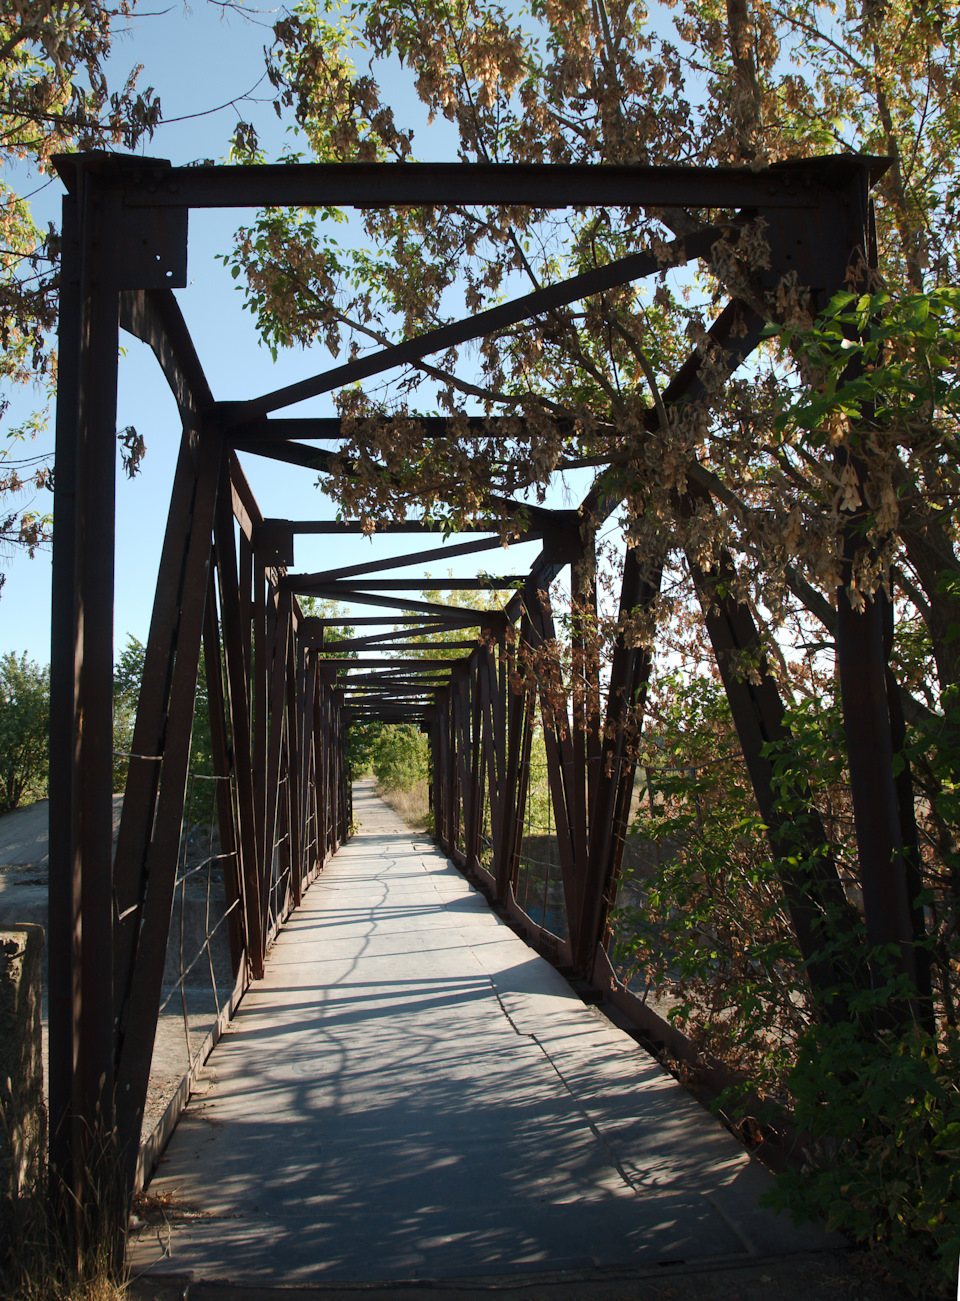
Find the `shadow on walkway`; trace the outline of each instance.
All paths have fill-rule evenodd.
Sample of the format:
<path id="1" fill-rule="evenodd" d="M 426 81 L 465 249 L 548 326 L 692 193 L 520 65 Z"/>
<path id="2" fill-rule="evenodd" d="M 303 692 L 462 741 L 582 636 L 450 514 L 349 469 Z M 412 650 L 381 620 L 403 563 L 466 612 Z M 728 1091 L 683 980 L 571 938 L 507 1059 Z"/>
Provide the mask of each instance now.
<path id="1" fill-rule="evenodd" d="M 366 785 L 357 784 L 354 808 L 362 829 L 330 862 L 273 948 L 265 979 L 253 987 L 208 1064 L 205 1092 L 191 1100 L 148 1191 L 130 1253 L 133 1273 L 168 1274 L 260 1284 L 373 1283 L 529 1275 L 529 1285 L 545 1272 L 601 1282 L 600 1274 L 733 1268 L 798 1254 L 796 1279 L 808 1271 L 804 1255 L 843 1245 L 816 1227 L 797 1228 L 758 1205 L 770 1177 L 634 1041 L 576 998 L 565 981 L 490 912 L 484 901 L 422 835 L 410 832 Z M 697 1297 L 692 1283 L 676 1296 Z"/>

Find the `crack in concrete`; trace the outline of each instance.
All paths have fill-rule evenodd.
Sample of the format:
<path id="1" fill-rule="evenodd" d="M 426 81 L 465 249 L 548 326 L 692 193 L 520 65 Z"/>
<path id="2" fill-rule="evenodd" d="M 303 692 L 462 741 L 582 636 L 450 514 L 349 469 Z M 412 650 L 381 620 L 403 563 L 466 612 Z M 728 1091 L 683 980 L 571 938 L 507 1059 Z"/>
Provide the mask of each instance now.
<path id="1" fill-rule="evenodd" d="M 625 1186 L 631 1190 L 636 1196 L 640 1195 L 641 1189 L 629 1175 L 606 1138 L 585 1108 L 557 1065 L 547 1048 L 535 1033 L 521 1031 L 508 1011 L 492 978 L 488 975 L 490 986 L 501 1012 L 517 1036 L 528 1038 L 537 1046 L 551 1067 L 579 1113 L 599 1144 L 601 1145 Z"/>

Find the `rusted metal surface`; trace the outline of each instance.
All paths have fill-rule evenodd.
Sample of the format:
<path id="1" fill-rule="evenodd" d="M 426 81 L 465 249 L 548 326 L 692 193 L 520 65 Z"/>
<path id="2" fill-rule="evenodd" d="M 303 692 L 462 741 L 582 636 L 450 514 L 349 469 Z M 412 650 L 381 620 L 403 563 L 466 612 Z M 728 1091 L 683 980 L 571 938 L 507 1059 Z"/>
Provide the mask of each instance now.
<path id="1" fill-rule="evenodd" d="M 177 646 L 165 708 L 163 743 L 157 757 L 162 759 L 162 769 L 144 862 L 145 889 L 129 986 L 129 995 L 119 1017 L 116 1066 L 117 1128 L 124 1141 L 121 1149 L 129 1180 L 133 1181 L 161 994 L 163 971 L 172 911 L 181 822 L 183 818 L 200 653 L 208 589 L 212 534 L 222 448 L 217 440 L 205 440 L 198 450 L 195 491 L 189 532 L 185 540 L 177 629 Z"/>
<path id="2" fill-rule="evenodd" d="M 794 267 L 822 302 L 843 280 L 854 247 L 865 247 L 869 184 L 883 168 L 872 159 L 813 160 L 761 170 L 379 164 L 174 169 L 156 161 L 81 157 L 59 163 L 72 191 L 65 202 L 55 509 L 51 754 L 51 1156 L 54 1169 L 73 1181 L 84 1130 L 99 1119 L 115 1134 L 132 1180 L 174 880 L 167 860 L 179 830 L 201 645 L 204 651 L 219 818 L 234 976 L 261 977 L 271 935 L 351 829 L 351 795 L 343 745 L 349 721 L 410 722 L 431 737 L 430 799 L 437 841 L 542 949 L 587 975 L 599 971 L 625 836 L 651 652 L 619 640 L 607 666 L 590 649 L 597 602 L 591 538 L 627 490 L 621 468 L 601 475 L 579 510 L 553 510 L 491 495 L 490 512 L 516 529 L 510 542 L 543 541 L 527 574 L 424 580 L 417 571 L 438 560 L 478 556 L 502 544 L 495 528 L 478 523 L 461 531 L 488 535 L 441 546 L 436 527 L 416 517 L 389 523 L 382 532 L 434 536 L 405 555 L 304 574 L 295 571 L 296 537 L 358 531 L 345 521 L 264 519 L 234 453 L 239 450 L 330 473 L 335 453 L 296 440 L 340 438 L 339 419 L 265 418 L 274 410 L 659 269 L 664 259 L 640 253 L 253 400 L 215 403 L 176 301 L 165 285 L 184 283 L 187 209 L 265 204 L 506 203 L 716 207 L 765 219 L 771 243 L 770 284 Z M 111 860 L 113 473 L 118 326 L 149 344 L 178 403 L 185 427 L 160 569 L 123 820 L 115 862 Z M 910 851 L 891 770 L 886 650 L 880 625 L 841 609 L 838 648 L 871 931 L 877 941 L 911 942 L 915 920 L 905 895 L 884 890 L 892 856 Z M 769 676 L 752 686 L 730 669 L 731 657 L 758 642 L 750 612 L 726 595 L 725 557 L 710 574 L 690 563 L 762 813 L 770 813 L 768 742 L 782 736 L 783 705 Z M 533 921 L 516 900 L 534 722 L 544 728 L 551 813 L 562 882 L 561 918 Z M 548 590 L 566 570 L 573 598 L 572 672 L 577 681 L 528 673 L 525 663 L 556 637 Z M 756 346 L 762 323 L 734 299 L 708 332 L 734 361 Z M 621 616 L 655 602 L 662 558 L 626 554 Z M 436 590 L 518 588 L 499 612 L 404 596 L 413 584 Z M 802 948 L 812 951 L 817 908 L 839 889 L 833 864 L 823 864 L 820 902 L 787 891 Z M 663 394 L 667 406 L 698 397 L 703 353 L 694 349 Z M 308 619 L 296 598 L 306 592 L 371 612 Z M 516 435 L 516 423 L 475 416 L 458 429 L 480 440 Z M 679 510 L 712 509 L 709 484 L 695 462 Z M 440 631 L 455 659 L 417 658 L 418 639 Z M 719 228 L 685 240 L 684 257 L 708 257 Z M 883 825 L 864 815 L 882 789 L 895 800 Z M 427 437 L 448 433 L 446 419 L 424 417 Z M 120 255 L 107 267 L 99 250 L 115 244 Z"/>
<path id="3" fill-rule="evenodd" d="M 56 436 L 55 520 L 52 578 L 50 762 L 49 767 L 50 826 L 49 973 L 49 1149 L 51 1164 L 68 1186 L 73 1186 L 74 1124 L 74 1083 L 78 1059 L 80 979 L 79 950 L 81 860 L 77 843 L 76 751 L 79 729 L 76 608 L 79 582 L 79 550 L 77 544 L 78 417 L 81 310 L 79 222 L 76 199 L 70 194 L 64 200 L 58 352 L 58 394 Z"/>

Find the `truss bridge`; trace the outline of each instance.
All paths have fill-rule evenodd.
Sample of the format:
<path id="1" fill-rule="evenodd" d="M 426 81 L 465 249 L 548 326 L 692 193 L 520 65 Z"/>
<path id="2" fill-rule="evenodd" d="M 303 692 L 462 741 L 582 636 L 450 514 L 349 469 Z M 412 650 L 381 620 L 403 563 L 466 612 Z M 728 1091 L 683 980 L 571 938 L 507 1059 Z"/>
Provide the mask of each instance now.
<path id="1" fill-rule="evenodd" d="M 624 859 L 651 652 L 623 631 L 602 661 L 589 642 L 597 610 L 596 535 L 628 495 L 637 464 L 609 455 L 577 509 L 493 494 L 447 538 L 413 501 L 374 531 L 374 560 L 342 564 L 337 546 L 360 522 L 266 516 L 258 505 L 254 467 L 274 459 L 341 483 L 361 472 L 339 449 L 349 430 L 339 419 L 284 412 L 685 262 L 710 263 L 717 245 L 761 224 L 771 253 L 754 286 L 738 285 L 645 417 L 647 429 L 703 395 L 708 355 L 734 368 L 758 346 L 768 325 L 756 304 L 790 273 L 820 307 L 872 253 L 870 190 L 884 160 L 841 156 L 747 169 L 384 163 L 178 168 L 157 160 L 90 154 L 57 159 L 65 186 L 56 457 L 50 794 L 50 1144 L 52 1166 L 85 1206 L 112 1161 L 125 1197 L 144 1185 L 166 1215 L 144 1218 L 135 1257 L 157 1268 L 248 1279 L 399 1279 L 756 1259 L 830 1245 L 820 1231 L 797 1232 L 757 1204 L 768 1178 L 641 1046 L 696 1066 L 714 1095 L 730 1082 L 654 1004 L 620 981 L 610 955 L 611 912 Z M 213 395 L 176 291 L 187 285 L 187 216 L 209 208 L 442 205 L 624 207 L 714 214 L 670 247 L 643 248 L 468 318 L 387 346 L 258 397 Z M 118 837 L 113 840 L 113 659 L 116 446 L 118 350 L 125 333 L 149 345 L 180 412 L 180 439 Z M 179 894 L 186 896 L 182 839 L 197 695 L 209 710 L 219 927 L 228 997 L 158 1131 L 143 1123 Z M 774 678 L 739 676 L 734 665 L 759 639 L 750 610 L 736 599 L 729 557 L 709 572 L 688 560 L 761 813 L 772 807 L 766 744 L 781 734 L 784 710 Z M 430 833 L 411 831 L 347 772 L 349 736 L 368 723 L 412 725 L 428 744 Z M 420 439 L 523 440 L 520 416 L 414 417 Z M 663 559 L 625 550 L 619 604 L 622 624 L 657 607 Z M 676 508 L 689 512 L 717 510 L 716 485 L 693 458 Z M 868 663 L 883 630 L 851 621 L 838 631 L 838 657 Z M 295 562 L 305 538 L 327 539 L 330 566 L 305 573 Z M 425 579 L 426 570 L 494 558 L 504 571 Z M 867 698 L 846 725 L 865 739 L 886 703 Z M 575 615 L 563 630 L 548 593 L 562 577 Z M 789 899 L 801 949 L 809 940 L 806 902 Z M 544 666 L 566 636 L 568 676 Z M 517 547 L 535 556 L 520 569 L 509 559 Z M 544 826 L 530 829 L 534 787 Z M 396 534 L 417 539 L 397 555 Z"/>

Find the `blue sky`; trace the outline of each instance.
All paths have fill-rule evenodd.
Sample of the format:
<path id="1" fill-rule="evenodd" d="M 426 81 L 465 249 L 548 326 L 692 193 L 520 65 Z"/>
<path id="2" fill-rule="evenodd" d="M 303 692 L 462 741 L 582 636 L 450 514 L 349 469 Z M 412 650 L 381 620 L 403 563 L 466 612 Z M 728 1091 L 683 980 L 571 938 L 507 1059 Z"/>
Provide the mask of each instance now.
<path id="1" fill-rule="evenodd" d="M 129 33 L 118 38 L 108 70 L 112 85 L 121 86 L 132 64 L 143 63 L 139 87 L 153 86 L 162 100 L 164 123 L 139 151 L 181 165 L 203 158 L 224 159 L 237 117 L 256 123 L 267 156 L 277 156 L 287 140 L 296 145 L 268 101 L 269 84 L 263 81 L 263 46 L 270 42 L 271 11 L 250 22 L 231 10 L 206 2 L 193 9 L 177 7 L 157 16 L 133 18 Z M 145 641 L 179 435 L 177 411 L 153 357 L 143 345 L 123 334 L 117 427 L 133 425 L 146 440 L 147 453 L 140 476 L 128 482 L 118 462 L 115 644 L 119 649 L 129 633 Z M 248 214 L 228 210 L 190 214 L 188 288 L 176 291 L 217 399 L 239 399 L 273 389 L 325 368 L 330 360 L 323 348 L 282 355 L 276 364 L 258 343 L 250 315 L 241 310 L 242 296 L 216 255 L 229 250 L 232 231 Z M 0 652 L 25 652 L 43 663 L 49 659 L 50 554 L 38 554 L 32 561 L 20 555 L 3 560 L 7 579 L 0 595 Z M 248 457 L 244 467 L 266 516 L 332 518 L 336 507 L 315 488 L 312 473 Z M 382 86 L 402 123 L 415 126 L 415 156 L 425 160 L 454 159 L 457 145 L 449 126 L 441 120 L 429 127 L 409 81 L 398 68 L 391 84 Z M 418 540 L 392 537 L 377 540 L 377 551 L 365 540 L 302 539 L 297 548 L 296 569 L 308 571 L 418 548 Z M 42 187 L 33 202 L 40 224 L 59 219 L 61 186 L 28 176 L 20 167 L 7 173 L 9 183 L 22 190 Z M 513 548 L 502 564 L 490 556 L 488 567 L 502 572 L 525 571 L 537 547 Z M 333 404 L 326 397 L 310 404 L 303 413 L 333 414 Z M 29 394 L 14 398 L 14 411 L 30 409 Z M 568 505 L 579 499 L 584 485 L 573 484 Z M 447 566 L 436 566 L 433 575 L 445 574 Z"/>

